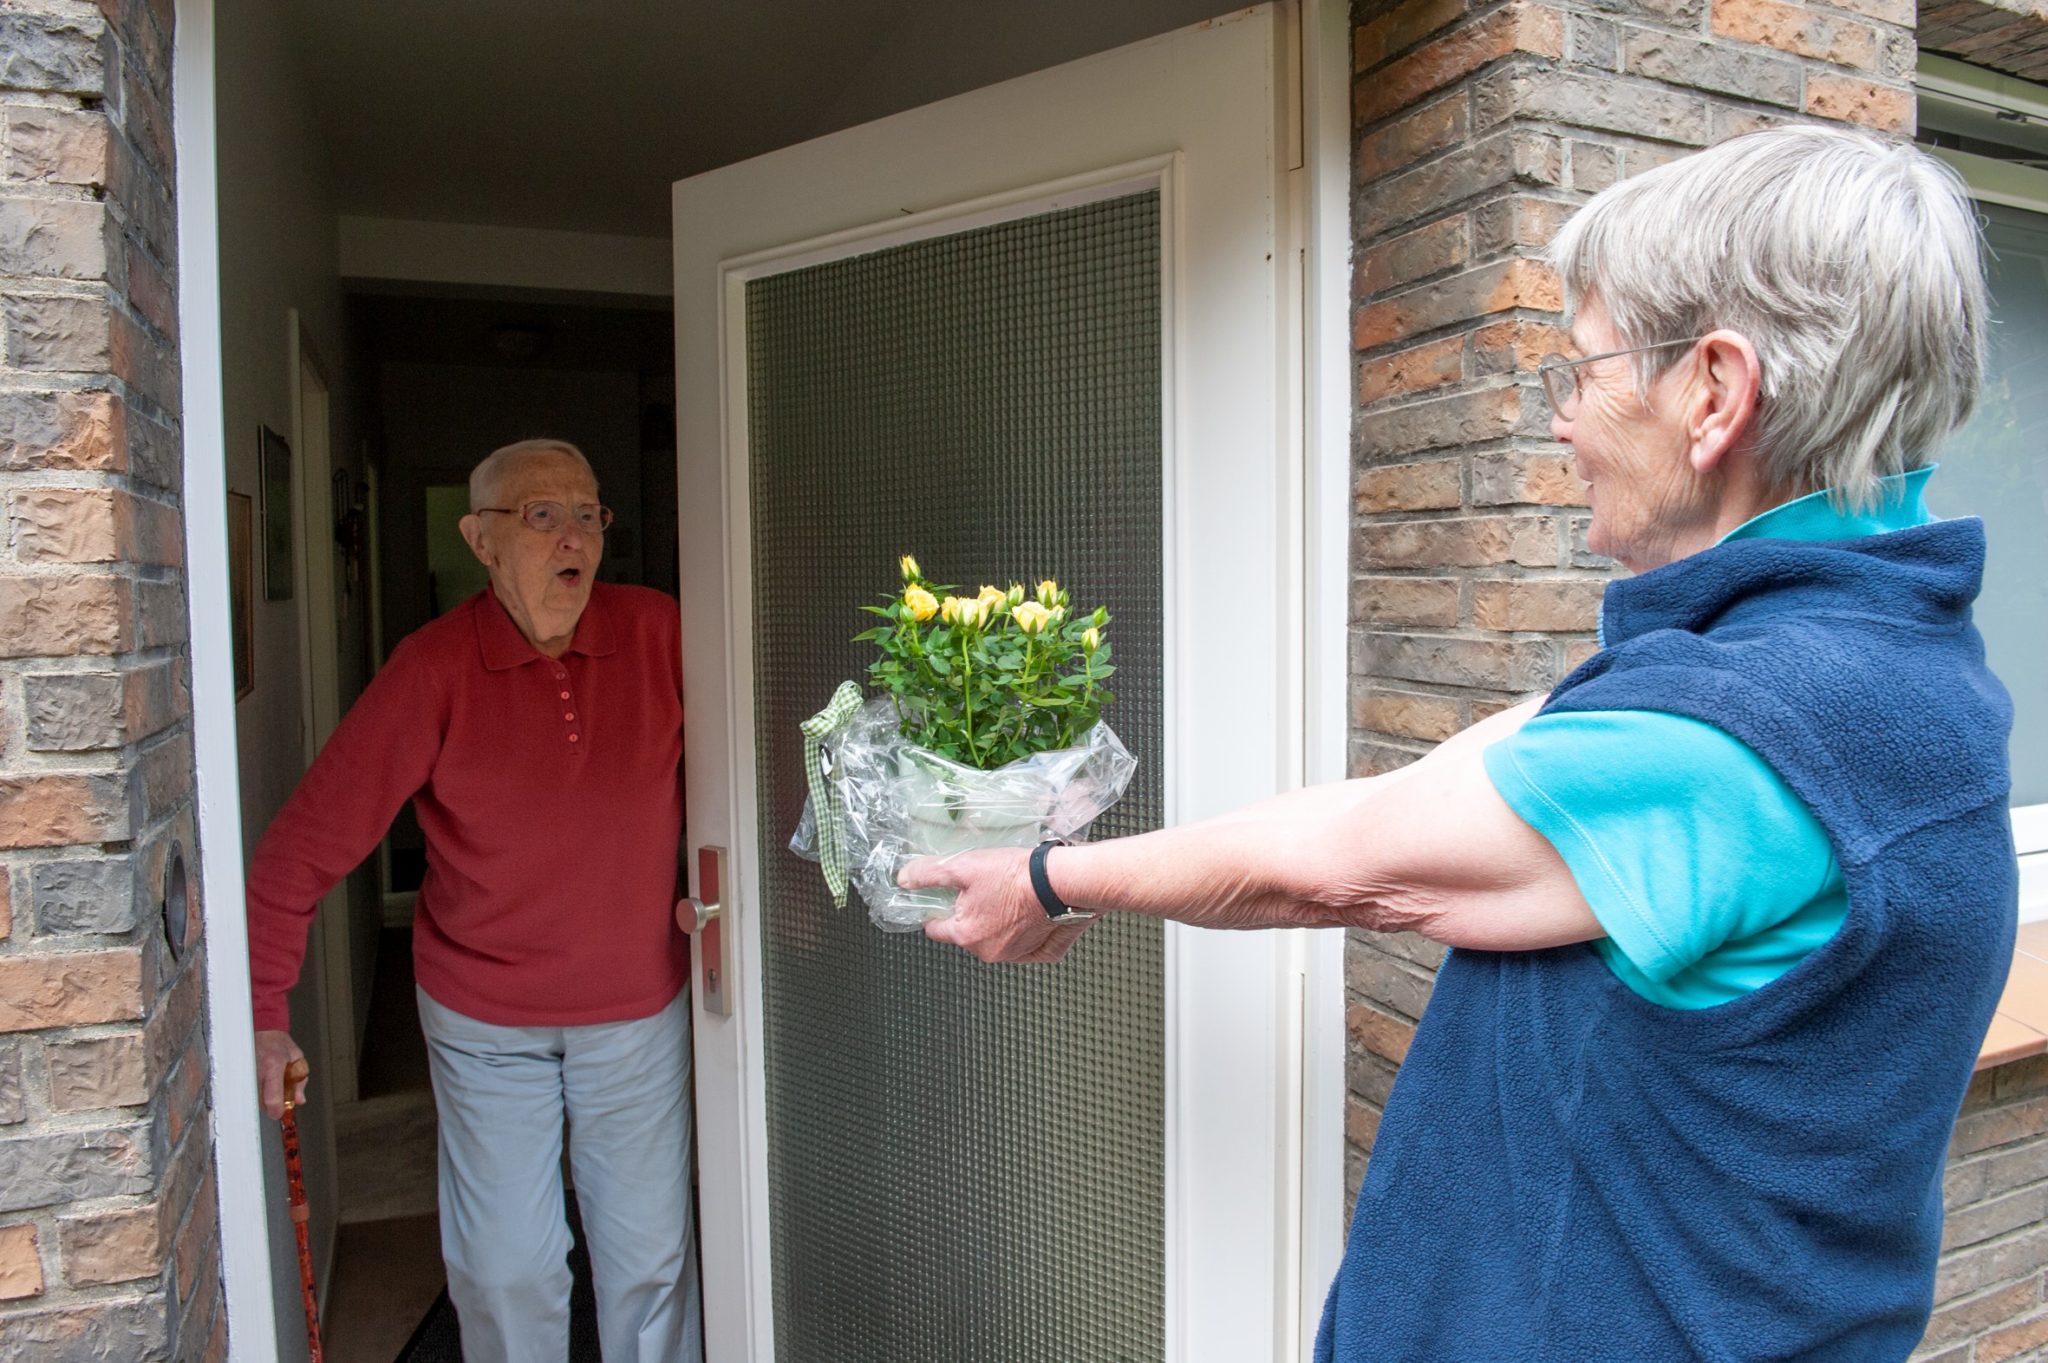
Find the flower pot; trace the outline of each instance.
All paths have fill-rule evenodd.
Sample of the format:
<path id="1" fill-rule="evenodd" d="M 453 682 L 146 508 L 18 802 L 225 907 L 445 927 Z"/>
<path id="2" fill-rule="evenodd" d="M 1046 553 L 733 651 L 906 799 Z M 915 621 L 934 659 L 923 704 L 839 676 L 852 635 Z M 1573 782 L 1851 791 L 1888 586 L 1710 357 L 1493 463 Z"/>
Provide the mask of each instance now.
<path id="1" fill-rule="evenodd" d="M 880 697 L 867 703 L 830 739 L 833 773 L 842 807 L 837 821 L 849 877 L 878 927 L 907 932 L 952 912 L 955 892 L 945 888 L 905 889 L 896 883 L 903 864 L 917 857 L 944 857 L 986 848 L 1030 848 L 1048 836 L 1080 841 L 1092 821 L 1121 797 L 1136 764 L 1106 724 L 1096 724 L 1082 745 L 1039 753 L 989 771 L 968 767 L 904 739 L 893 702 Z M 808 813 L 792 849 L 816 858 L 814 820 Z"/>
<path id="2" fill-rule="evenodd" d="M 988 848 L 1029 848 L 1044 839 L 1049 796 L 1042 784 L 1008 768 L 982 772 L 964 768 L 917 747 L 905 747 L 897 752 L 895 785 L 890 797 L 902 813 L 900 861 L 922 856 L 945 856 Z M 938 887 L 910 891 L 898 887 L 876 921 L 914 926 L 952 912 L 955 891 Z"/>

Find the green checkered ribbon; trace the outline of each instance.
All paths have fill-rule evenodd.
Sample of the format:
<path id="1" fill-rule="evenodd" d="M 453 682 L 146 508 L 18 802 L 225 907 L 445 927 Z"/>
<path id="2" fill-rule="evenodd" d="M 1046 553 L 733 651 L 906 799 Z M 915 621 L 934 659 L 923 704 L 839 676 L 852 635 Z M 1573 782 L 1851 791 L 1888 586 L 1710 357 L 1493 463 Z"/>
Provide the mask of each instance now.
<path id="1" fill-rule="evenodd" d="M 838 781 L 825 771 L 822 759 L 824 740 L 844 725 L 862 705 L 862 692 L 857 684 L 847 680 L 840 685 L 825 708 L 799 725 L 804 737 L 804 767 L 816 829 L 818 860 L 836 908 L 845 908 L 848 886 L 848 870 L 843 827 L 843 803 Z"/>

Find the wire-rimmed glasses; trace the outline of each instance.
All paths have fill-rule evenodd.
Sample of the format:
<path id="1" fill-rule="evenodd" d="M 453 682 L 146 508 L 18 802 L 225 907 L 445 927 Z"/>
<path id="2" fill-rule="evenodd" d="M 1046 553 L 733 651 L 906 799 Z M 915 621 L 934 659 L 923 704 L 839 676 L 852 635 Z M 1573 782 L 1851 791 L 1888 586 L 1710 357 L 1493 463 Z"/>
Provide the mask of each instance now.
<path id="1" fill-rule="evenodd" d="M 477 513 L 517 514 L 530 529 L 550 535 L 566 528 L 573 520 L 578 529 L 586 534 L 601 535 L 613 524 L 614 514 L 610 508 L 597 504 L 583 504 L 572 510 L 558 501 L 539 500 L 525 503 L 518 507 L 477 507 Z"/>
<path id="2" fill-rule="evenodd" d="M 1543 358 L 1537 368 L 1547 398 L 1556 414 L 1567 421 L 1574 418 L 1581 394 L 1579 367 L 1596 361 L 1697 343 L 1704 338 L 1688 338 L 1576 358 L 1552 354 Z"/>

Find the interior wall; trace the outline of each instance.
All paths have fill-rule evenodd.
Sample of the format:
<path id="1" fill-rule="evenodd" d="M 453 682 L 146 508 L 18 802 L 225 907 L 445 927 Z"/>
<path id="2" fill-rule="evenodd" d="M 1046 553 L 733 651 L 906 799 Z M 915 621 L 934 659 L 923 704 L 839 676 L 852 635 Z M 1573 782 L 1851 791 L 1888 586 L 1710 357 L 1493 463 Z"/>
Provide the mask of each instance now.
<path id="1" fill-rule="evenodd" d="M 275 7 L 264 0 L 218 0 L 216 34 L 221 293 L 228 488 L 254 497 L 258 548 L 252 595 L 254 689 L 236 705 L 245 846 L 252 848 L 303 772 L 299 600 L 265 601 L 262 585 L 259 429 L 266 426 L 290 440 L 293 426 L 289 313 L 294 308 L 325 372 L 332 401 L 331 447 L 336 465 L 361 475 L 344 302 L 337 269 L 336 216 L 305 88 Z M 317 1270 L 325 1282 L 333 1244 L 338 1203 L 329 1091 L 316 1074 L 299 1119 Z M 272 1199 L 271 1236 L 281 1360 L 305 1358 L 293 1233 L 280 1195 Z M 301 981 L 291 998 L 293 1037 L 315 1062 L 327 1051 L 317 933 Z M 351 611 L 340 649 L 343 706 L 360 691 L 365 676 L 364 603 Z M 351 886 L 353 937 L 374 947 L 377 905 L 361 875 Z M 281 1148 L 274 1136 L 266 1142 L 264 1186 L 284 1189 Z M 358 952 L 354 977 L 359 993 L 369 989 L 371 960 Z"/>
<path id="2" fill-rule="evenodd" d="M 418 363 L 384 363 L 376 380 L 382 429 L 382 530 L 385 637 L 395 642 L 431 620 L 427 583 L 426 487 L 464 482 L 475 463 L 494 448 L 521 439 L 551 435 L 581 447 L 593 465 L 604 501 L 613 508 L 625 535 L 608 535 L 599 577 L 612 582 L 640 580 L 639 380 L 635 372 L 505 369 Z"/>

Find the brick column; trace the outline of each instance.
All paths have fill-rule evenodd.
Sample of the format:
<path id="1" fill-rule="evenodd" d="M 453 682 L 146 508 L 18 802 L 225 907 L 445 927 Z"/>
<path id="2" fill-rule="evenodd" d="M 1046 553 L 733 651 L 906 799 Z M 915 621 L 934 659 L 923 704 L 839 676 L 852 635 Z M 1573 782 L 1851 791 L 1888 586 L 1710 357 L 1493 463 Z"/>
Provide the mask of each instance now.
<path id="1" fill-rule="evenodd" d="M 1560 284 L 1537 257 L 1562 221 L 1593 191 L 1689 150 L 1772 121 L 1811 115 L 1904 132 L 1913 122 L 1913 0 L 1847 0 L 1827 8 L 1761 0 L 1607 0 L 1572 10 L 1528 1 L 1360 0 L 1354 11 L 1356 424 L 1351 665 L 1351 770 L 1360 775 L 1396 769 L 1461 727 L 1550 686 L 1593 649 L 1599 596 L 1614 567 L 1586 550 L 1584 501 L 1561 448 L 1548 439 L 1548 411 L 1532 370 L 1546 352 L 1562 349 Z M 1354 1197 L 1394 1075 L 1426 1001 L 1441 952 L 1421 939 L 1354 933 L 1347 947 L 1350 1039 L 1347 1199 Z"/>
<path id="2" fill-rule="evenodd" d="M 170 88 L 171 0 L 19 0 L 0 12 L 0 497 L 7 523 L 0 549 L 0 1360 L 224 1358 L 209 1110 L 186 651 Z M 175 910 L 165 906 L 178 857 L 186 867 Z M 166 927 L 170 916 L 187 940 L 174 954 Z"/>

